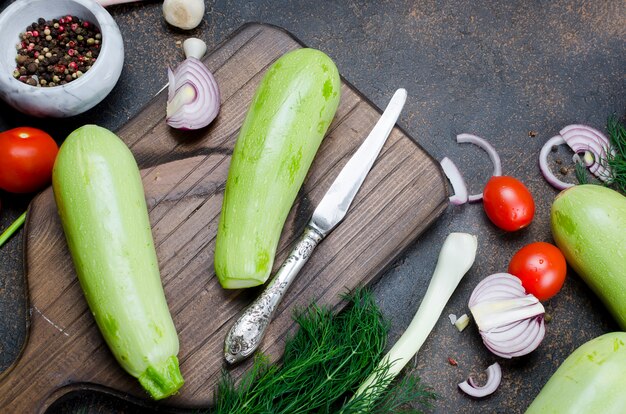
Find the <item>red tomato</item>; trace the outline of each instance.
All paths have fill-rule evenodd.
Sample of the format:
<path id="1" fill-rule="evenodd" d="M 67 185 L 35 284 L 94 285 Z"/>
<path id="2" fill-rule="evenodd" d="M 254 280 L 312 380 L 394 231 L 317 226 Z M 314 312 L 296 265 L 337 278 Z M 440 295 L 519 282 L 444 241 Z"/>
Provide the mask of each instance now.
<path id="1" fill-rule="evenodd" d="M 38 129 L 27 127 L 20 127 L 0 133 L 0 189 L 15 193 L 27 193 L 36 191 L 47 185 L 51 181 L 52 168 L 58 152 L 58 146 L 52 137 L 46 133 Z"/>
<path id="2" fill-rule="evenodd" d="M 529 225 L 533 218 L 535 209 L 535 205 L 531 194 L 527 188 L 518 180 L 512 177 L 506 176 L 495 176 L 488 181 L 483 192 L 483 206 L 486 213 L 490 220 L 498 227 L 507 231 L 516 231 Z"/>
<path id="3" fill-rule="evenodd" d="M 566 261 L 561 251 L 552 244 L 543 242 L 536 242 L 525 246 L 514 255 L 509 265 L 508 272 L 520 278 L 526 291 L 537 297 L 540 301 L 544 301 L 555 295 L 561 288 L 564 282 L 566 275 Z"/>

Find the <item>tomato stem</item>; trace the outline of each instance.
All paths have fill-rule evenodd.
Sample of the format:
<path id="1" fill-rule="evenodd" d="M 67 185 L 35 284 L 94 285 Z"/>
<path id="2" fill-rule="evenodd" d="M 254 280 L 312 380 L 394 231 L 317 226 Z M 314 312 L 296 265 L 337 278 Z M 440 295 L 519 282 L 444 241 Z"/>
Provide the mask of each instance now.
<path id="1" fill-rule="evenodd" d="M 26 212 L 25 212 L 19 216 L 0 236 L 0 247 L 2 247 L 9 238 L 24 224 L 26 216 Z"/>

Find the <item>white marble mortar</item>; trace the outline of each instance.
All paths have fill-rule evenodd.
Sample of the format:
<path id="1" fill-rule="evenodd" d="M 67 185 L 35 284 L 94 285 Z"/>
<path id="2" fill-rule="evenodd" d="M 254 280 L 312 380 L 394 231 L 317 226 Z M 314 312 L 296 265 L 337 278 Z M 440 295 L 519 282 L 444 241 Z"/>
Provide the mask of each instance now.
<path id="1" fill-rule="evenodd" d="M 21 112 L 39 117 L 67 117 L 76 115 L 91 108 L 103 100 L 112 90 L 119 78 L 123 66 L 124 56 L 123 42 L 119 28 L 109 13 L 93 0 L 17 0 L 5 9 L 0 16 L 0 98 Z M 17 55 L 16 45 L 20 42 L 19 35 L 25 31 L 26 27 L 41 17 L 48 20 L 70 14 L 98 25 L 102 34 L 101 50 L 95 64 L 81 77 L 65 85 L 50 87 L 35 87 L 23 83 L 12 77 L 16 66 L 15 59 Z"/>

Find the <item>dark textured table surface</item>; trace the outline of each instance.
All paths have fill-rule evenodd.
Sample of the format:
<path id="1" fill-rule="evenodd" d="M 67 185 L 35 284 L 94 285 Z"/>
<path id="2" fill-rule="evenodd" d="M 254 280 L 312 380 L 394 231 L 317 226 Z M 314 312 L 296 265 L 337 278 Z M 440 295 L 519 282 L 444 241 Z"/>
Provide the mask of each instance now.
<path id="1" fill-rule="evenodd" d="M 399 337 L 417 309 L 435 265 L 435 258 L 446 235 L 454 230 L 478 235 L 479 249 L 476 262 L 459 286 L 430 337 L 411 366 L 440 396 L 433 411 L 438 413 L 523 412 L 564 358 L 583 342 L 618 327 L 578 277 L 570 271 L 563 290 L 544 305 L 553 318 L 540 349 L 525 357 L 506 362 L 493 356 L 484 347 L 474 326 L 460 333 L 447 321 L 447 313 L 467 313 L 466 301 L 477 282 L 489 274 L 505 270 L 514 251 L 531 241 L 552 241 L 549 228 L 549 208 L 557 192 L 544 181 L 536 164 L 542 144 L 569 123 L 584 123 L 603 129 L 608 114 L 624 115 L 626 100 L 626 5 L 619 1 L 418 1 L 208 1 L 204 20 L 198 28 L 186 33 L 167 26 L 161 16 L 160 2 L 149 2 L 109 8 L 123 33 L 126 59 L 122 75 L 115 89 L 101 104 L 79 117 L 57 120 L 34 120 L 0 104 L 0 131 L 25 124 L 49 131 L 59 142 L 76 127 L 91 122 L 116 130 L 137 113 L 167 81 L 165 68 L 182 60 L 180 42 L 189 36 L 201 37 L 212 49 L 246 21 L 268 22 L 285 28 L 309 46 L 323 50 L 334 59 L 342 75 L 381 108 L 397 87 L 405 87 L 410 95 L 399 123 L 435 158 L 451 157 L 462 169 L 472 190 L 480 191 L 492 168 L 487 156 L 474 146 L 455 144 L 455 135 L 464 131 L 487 138 L 500 152 L 505 173 L 523 180 L 532 192 L 538 209 L 531 227 L 516 233 L 503 233 L 488 222 L 480 204 L 449 208 L 439 220 L 409 248 L 375 286 L 377 300 L 392 323 L 391 342 Z M 15 361 L 26 338 L 22 240 L 20 232 L 0 252 L 0 371 Z M 503 383 L 495 394 L 478 402 L 460 393 L 455 385 L 498 359 L 503 368 Z M 76 395 L 50 410 L 68 413 L 80 406 L 95 412 L 137 412 L 137 407 L 94 394 Z M 17 196 L 1 192 L 0 228 L 4 228 L 26 208 L 32 196 Z M 565 150 L 556 155 L 566 161 L 570 158 Z M 449 365 L 448 356 L 458 360 L 458 366 Z"/>

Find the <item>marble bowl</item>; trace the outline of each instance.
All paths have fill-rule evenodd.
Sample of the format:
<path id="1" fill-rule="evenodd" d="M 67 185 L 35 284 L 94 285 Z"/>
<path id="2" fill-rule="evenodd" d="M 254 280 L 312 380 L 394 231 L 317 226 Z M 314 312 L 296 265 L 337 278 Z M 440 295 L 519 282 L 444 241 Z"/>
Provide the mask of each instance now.
<path id="1" fill-rule="evenodd" d="M 119 28 L 109 13 L 93 0 L 17 0 L 6 8 L 0 15 L 0 98 L 21 112 L 38 117 L 67 117 L 79 114 L 91 108 L 103 100 L 112 90 L 120 76 L 124 59 L 123 42 Z M 94 65 L 79 78 L 66 84 L 52 87 L 34 87 L 21 82 L 12 76 L 16 66 L 15 58 L 17 54 L 16 45 L 20 41 L 19 37 L 31 23 L 41 17 L 47 20 L 70 14 L 98 25 L 102 35 L 102 41 L 100 53 Z"/>

